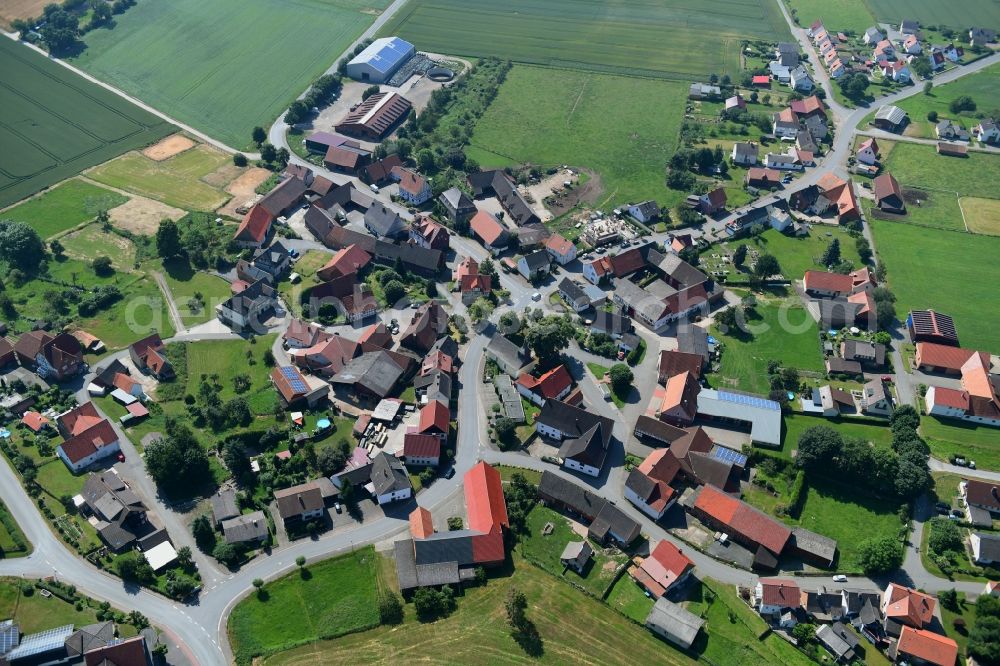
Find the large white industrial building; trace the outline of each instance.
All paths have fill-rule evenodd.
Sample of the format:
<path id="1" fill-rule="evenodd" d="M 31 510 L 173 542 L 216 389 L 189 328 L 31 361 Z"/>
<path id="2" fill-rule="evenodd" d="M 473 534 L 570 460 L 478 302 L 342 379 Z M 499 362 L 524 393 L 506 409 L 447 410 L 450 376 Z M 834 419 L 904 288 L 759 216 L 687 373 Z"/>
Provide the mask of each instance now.
<path id="1" fill-rule="evenodd" d="M 347 64 L 347 76 L 359 81 L 377 83 L 383 83 L 390 79 L 394 73 L 416 53 L 414 45 L 398 37 L 386 37 L 375 40 Z"/>

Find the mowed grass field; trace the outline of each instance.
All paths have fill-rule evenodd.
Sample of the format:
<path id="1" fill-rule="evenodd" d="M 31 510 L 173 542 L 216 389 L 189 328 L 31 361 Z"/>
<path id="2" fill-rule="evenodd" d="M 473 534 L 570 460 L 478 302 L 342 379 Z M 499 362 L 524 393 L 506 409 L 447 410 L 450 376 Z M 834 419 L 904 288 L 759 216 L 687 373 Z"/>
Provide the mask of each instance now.
<path id="1" fill-rule="evenodd" d="M 897 26 L 903 17 L 919 20 L 924 25 L 943 25 L 967 30 L 969 25 L 979 25 L 993 27 L 1000 26 L 1000 4 L 993 0 L 961 0 L 961 2 L 943 3 L 933 0 L 864 0 L 874 15 L 881 21 L 888 22 Z"/>
<path id="2" fill-rule="evenodd" d="M 364 31 L 387 4 L 387 0 L 291 0 L 283 3 L 272 0 L 173 0 L 169 2 L 143 0 L 116 19 L 115 30 L 96 30 L 86 34 L 87 49 L 74 61 L 78 66 L 162 111 L 237 149 L 249 145 L 253 126 L 267 126 Z"/>
<path id="3" fill-rule="evenodd" d="M 421 623 L 415 617 L 412 604 L 405 604 L 406 616 L 402 625 L 381 627 L 331 640 L 323 640 L 265 658 L 262 663 L 268 666 L 318 666 L 322 664 L 398 664 L 403 660 L 437 665 L 496 664 L 659 664 L 673 666 L 691 664 L 695 661 L 602 603 L 516 556 L 512 575 L 493 578 L 484 586 L 468 588 L 457 600 L 457 608 L 449 617 L 430 623 Z M 527 617 L 535 624 L 542 641 L 542 655 L 533 657 L 524 652 L 511 637 L 503 602 L 512 586 L 525 593 L 528 602 Z M 782 660 L 743 663 L 808 663 Z M 747 632 L 740 639 L 750 643 L 751 635 Z M 323 594 L 336 595 L 336 587 Z"/>
<path id="4" fill-rule="evenodd" d="M 23 45 L 8 39 L 1 39 L 0 47 L 0 133 L 0 207 L 9 205 L 42 189 L 125 152 L 152 143 L 176 130 L 171 125 L 45 58 Z"/>
<path id="5" fill-rule="evenodd" d="M 888 268 L 889 286 L 897 297 L 896 310 L 903 317 L 909 310 L 933 308 L 953 316 L 963 346 L 995 352 L 1000 349 L 1000 309 L 989 305 L 995 301 L 995 285 L 1000 284 L 1000 264 L 995 260 L 1000 254 L 1000 238 L 924 228 L 893 222 L 872 220 L 876 249 Z"/>
<path id="6" fill-rule="evenodd" d="M 467 153 L 485 168 L 523 162 L 546 166 L 566 164 L 595 170 L 601 177 L 605 193 L 597 200 L 612 199 L 616 202 L 635 201 L 653 198 L 662 206 L 683 195 L 669 190 L 665 186 L 665 165 L 675 150 L 687 92 L 687 85 L 675 82 L 528 66 L 515 66 L 510 72 L 497 97 L 477 123 Z"/>
<path id="7" fill-rule="evenodd" d="M 817 20 L 821 20 L 829 30 L 838 31 L 850 31 L 860 34 L 875 23 L 875 19 L 864 0 L 787 0 L 788 6 L 796 11 L 796 17 L 800 25 L 807 27 Z"/>
<path id="8" fill-rule="evenodd" d="M 844 228 L 821 225 L 814 225 L 808 236 L 800 237 L 788 236 L 770 228 L 754 239 L 729 242 L 729 247 L 733 249 L 744 243 L 762 253 L 773 254 L 778 260 L 784 276 L 791 280 L 801 279 L 807 270 L 825 270 L 818 261 L 831 242 L 836 238 L 840 244 L 842 258 L 853 262 L 856 267 L 861 267 L 862 263 L 856 249 L 855 239 Z"/>
<path id="9" fill-rule="evenodd" d="M 227 171 L 231 161 L 224 152 L 202 144 L 162 161 L 153 160 L 137 152 L 132 152 L 87 171 L 87 177 L 99 182 L 160 201 L 168 205 L 195 211 L 211 211 L 223 205 L 230 197 L 225 191 L 206 182 L 212 174 L 221 169 Z"/>
<path id="10" fill-rule="evenodd" d="M 975 197 L 963 197 L 958 201 L 965 216 L 965 220 L 971 232 L 993 235 L 1000 235 L 1000 200 Z"/>
<path id="11" fill-rule="evenodd" d="M 128 198 L 118 193 L 78 179 L 72 179 L 62 183 L 48 191 L 1 213 L 0 218 L 23 222 L 32 227 L 43 238 L 49 238 L 93 219 L 100 210 L 109 210 L 126 202 Z"/>
<path id="12" fill-rule="evenodd" d="M 970 152 L 966 158 L 960 158 L 938 155 L 934 146 L 899 142 L 892 148 L 887 161 L 887 168 L 901 184 L 930 189 L 952 191 L 961 196 L 970 196 L 996 198 L 1000 196 L 1000 188 L 996 187 L 1000 179 L 1000 156 Z"/>
<path id="13" fill-rule="evenodd" d="M 1000 429 L 957 421 L 926 416 L 921 419 L 920 433 L 928 443 L 934 456 L 944 460 L 949 460 L 951 455 L 958 455 L 976 461 L 977 467 L 991 470 L 1000 469 Z M 964 346 L 968 346 L 960 328 L 960 340 Z"/>
<path id="14" fill-rule="evenodd" d="M 939 119 L 948 119 L 970 129 L 979 122 L 976 113 L 989 113 L 993 109 L 1000 109 L 1000 63 L 968 75 L 940 87 L 934 87 L 929 95 L 921 94 L 915 95 L 900 102 L 898 106 L 908 113 L 910 120 L 905 134 L 934 139 L 935 124 L 927 120 L 927 115 L 931 110 L 937 112 Z M 953 114 L 948 106 L 954 99 L 964 95 L 970 96 L 976 103 L 978 111 Z"/>
<path id="15" fill-rule="evenodd" d="M 726 72 L 735 75 L 739 70 L 740 39 L 785 39 L 791 35 L 776 3 L 766 0 L 705 0 L 695 3 L 679 0 L 510 0 L 501 4 L 487 0 L 410 0 L 380 31 L 382 35 L 399 35 L 426 51 L 478 57 L 495 56 L 519 62 L 649 76 L 684 79 Z"/>

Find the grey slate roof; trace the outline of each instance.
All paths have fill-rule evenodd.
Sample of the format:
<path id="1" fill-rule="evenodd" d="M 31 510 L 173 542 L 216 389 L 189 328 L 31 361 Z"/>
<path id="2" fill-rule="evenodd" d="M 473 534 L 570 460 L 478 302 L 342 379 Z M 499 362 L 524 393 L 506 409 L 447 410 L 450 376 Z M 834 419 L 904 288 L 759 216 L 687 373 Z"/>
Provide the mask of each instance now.
<path id="1" fill-rule="evenodd" d="M 223 521 L 222 527 L 226 543 L 232 544 L 265 539 L 268 533 L 268 525 L 267 520 L 263 512 L 259 511 L 236 517 Z"/>
<path id="2" fill-rule="evenodd" d="M 797 527 L 792 530 L 791 544 L 799 550 L 815 556 L 816 558 L 832 564 L 836 556 L 837 546 L 837 541 L 828 537 L 821 535 L 800 527 Z"/>
<path id="3" fill-rule="evenodd" d="M 549 427 L 557 429 L 563 433 L 564 437 L 579 438 L 590 432 L 597 425 L 601 426 L 600 435 L 606 446 L 610 440 L 614 423 L 612 419 L 601 416 L 559 400 L 547 400 L 535 420 Z"/>
<path id="4" fill-rule="evenodd" d="M 115 637 L 115 631 L 114 622 L 109 620 L 81 627 L 66 639 L 64 644 L 68 655 L 72 657 L 78 657 L 91 650 L 107 646 Z"/>
<path id="5" fill-rule="evenodd" d="M 395 457 L 382 452 L 375 457 L 372 462 L 371 481 L 377 495 L 382 495 L 412 487 L 403 462 Z"/>
<path id="6" fill-rule="evenodd" d="M 460 575 L 458 569 L 458 564 L 455 560 L 421 564 L 417 563 L 414 550 L 415 544 L 426 540 L 418 540 L 406 539 L 395 542 L 394 547 L 398 582 L 402 591 L 406 591 L 424 586 L 453 585 L 460 582 Z"/>
<path id="7" fill-rule="evenodd" d="M 405 371 L 394 361 L 392 356 L 384 350 L 365 353 L 350 361 L 335 375 L 330 379 L 331 383 L 344 384 L 358 384 L 378 396 L 383 397 L 389 394 Z"/>
<path id="8" fill-rule="evenodd" d="M 578 463 L 601 469 L 608 452 L 608 445 L 610 441 L 610 432 L 605 438 L 602 423 L 596 423 L 577 438 L 564 440 L 559 450 L 559 456 L 577 461 Z"/>
<path id="9" fill-rule="evenodd" d="M 630 317 L 601 310 L 594 314 L 591 329 L 609 335 L 621 335 L 632 330 L 632 323 Z"/>
<path id="10" fill-rule="evenodd" d="M 706 620 L 696 616 L 679 605 L 661 596 L 656 602 L 647 616 L 645 623 L 647 627 L 659 629 L 678 640 L 669 639 L 684 648 L 690 647 Z"/>
<path id="11" fill-rule="evenodd" d="M 234 517 L 238 516 L 240 513 L 237 503 L 236 492 L 231 489 L 225 489 L 217 492 L 211 498 L 211 503 L 214 522 L 216 524 Z"/>
<path id="12" fill-rule="evenodd" d="M 557 289 L 575 306 L 582 306 L 590 304 L 590 300 L 579 285 L 568 277 L 564 277 L 560 282 Z"/>
<path id="13" fill-rule="evenodd" d="M 398 235 L 405 227 L 401 217 L 394 211 L 390 209 L 382 203 L 375 201 L 366 212 L 364 218 L 365 226 L 374 234 L 379 237 L 392 237 Z"/>

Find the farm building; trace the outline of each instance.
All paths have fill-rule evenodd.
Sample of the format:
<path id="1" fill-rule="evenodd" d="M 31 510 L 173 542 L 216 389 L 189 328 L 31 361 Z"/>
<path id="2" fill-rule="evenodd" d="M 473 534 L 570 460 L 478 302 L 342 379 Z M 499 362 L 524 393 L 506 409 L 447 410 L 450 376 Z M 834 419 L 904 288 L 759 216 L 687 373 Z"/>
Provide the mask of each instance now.
<path id="1" fill-rule="evenodd" d="M 360 81 L 376 83 L 382 83 L 386 81 L 405 63 L 417 52 L 414 45 L 398 37 L 385 37 L 374 41 L 347 64 L 347 74 L 352 78 Z"/>
<path id="2" fill-rule="evenodd" d="M 401 121 L 409 114 L 412 104 L 406 99 L 394 92 L 381 92 L 371 96 L 342 119 L 336 126 L 336 131 L 373 141 L 378 141 L 387 134 Z"/>

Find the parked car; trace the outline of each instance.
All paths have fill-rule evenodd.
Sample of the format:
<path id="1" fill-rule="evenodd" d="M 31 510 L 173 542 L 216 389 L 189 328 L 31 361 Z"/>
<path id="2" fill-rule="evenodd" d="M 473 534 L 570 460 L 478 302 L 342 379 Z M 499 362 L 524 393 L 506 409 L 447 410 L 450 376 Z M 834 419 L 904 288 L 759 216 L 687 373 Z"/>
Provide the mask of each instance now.
<path id="1" fill-rule="evenodd" d="M 538 292 L 534 292 L 531 297 L 533 301 L 537 301 L 536 302 L 541 300 L 541 294 Z"/>
<path id="2" fill-rule="evenodd" d="M 123 452 L 119 452 L 117 456 L 117 460 L 120 462 L 125 462 L 126 458 Z"/>
<path id="3" fill-rule="evenodd" d="M 847 583 L 848 579 L 846 575 L 834 575 L 832 579 L 834 582 L 839 583 Z"/>
<path id="4" fill-rule="evenodd" d="M 342 507 L 340 503 L 336 502 L 334 506 L 335 510 L 338 514 L 342 512 Z"/>
<path id="5" fill-rule="evenodd" d="M 450 467 L 444 475 L 446 479 L 450 479 L 454 477 L 456 472 L 454 467 Z"/>

